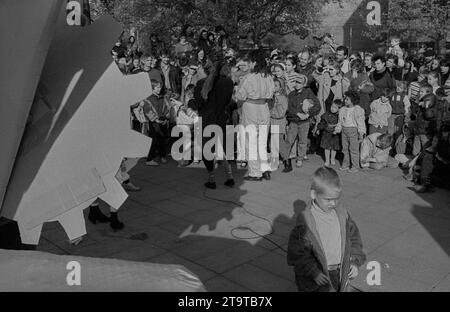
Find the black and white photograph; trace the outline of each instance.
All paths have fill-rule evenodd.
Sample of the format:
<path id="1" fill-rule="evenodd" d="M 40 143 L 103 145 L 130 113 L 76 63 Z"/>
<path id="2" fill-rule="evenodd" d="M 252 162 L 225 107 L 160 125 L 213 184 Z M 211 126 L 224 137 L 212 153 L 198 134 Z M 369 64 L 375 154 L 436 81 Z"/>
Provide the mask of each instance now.
<path id="1" fill-rule="evenodd" d="M 69 293 L 116 292 L 167 293 L 173 297 L 153 297 L 180 311 L 195 311 L 244 308 L 256 310 L 280 308 L 280 294 L 327 292 L 377 293 L 408 292 L 450 292 L 450 0 L 17 0 L 0 0 L 0 32 L 2 69 L 0 79 L 0 292 L 65 292 Z"/>

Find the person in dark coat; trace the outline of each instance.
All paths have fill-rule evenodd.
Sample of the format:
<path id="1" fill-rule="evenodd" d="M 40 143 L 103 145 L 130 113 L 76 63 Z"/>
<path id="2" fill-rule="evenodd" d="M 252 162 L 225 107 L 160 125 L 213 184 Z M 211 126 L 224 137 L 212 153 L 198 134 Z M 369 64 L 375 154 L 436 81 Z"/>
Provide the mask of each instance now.
<path id="1" fill-rule="evenodd" d="M 396 87 L 395 81 L 392 77 L 388 71 L 386 67 L 386 61 L 384 57 L 379 55 L 375 55 L 373 59 L 374 67 L 375 65 L 375 70 L 370 75 L 370 79 L 374 86 L 375 90 L 372 95 L 372 100 L 378 99 L 381 95 L 382 90 L 386 89 L 390 91 L 395 91 Z"/>
<path id="2" fill-rule="evenodd" d="M 339 119 L 339 109 L 343 106 L 343 102 L 340 100 L 335 100 L 328 111 L 323 114 L 317 128 L 319 133 L 322 133 L 320 145 L 325 151 L 325 166 L 328 167 L 331 165 L 336 165 L 336 152 L 341 150 L 340 137 L 338 134 L 334 134 L 335 127 L 337 126 Z"/>
<path id="3" fill-rule="evenodd" d="M 198 82 L 194 91 L 194 98 L 199 115 L 202 119 L 202 127 L 204 131 L 209 126 L 218 126 L 222 131 L 221 145 L 223 146 L 224 155 L 224 159 L 220 159 L 225 168 L 227 176 L 226 186 L 233 187 L 235 184 L 230 164 L 228 163 L 226 155 L 226 127 L 228 117 L 226 113 L 231 102 L 234 86 L 233 82 L 228 74 L 230 71 L 226 69 L 226 63 L 224 59 L 219 56 L 214 56 L 215 61 L 211 67 L 205 69 L 209 76 L 203 79 Z M 216 189 L 216 185 L 214 172 L 215 166 L 215 155 L 211 155 L 206 155 L 202 148 L 203 153 L 202 157 L 209 175 L 208 182 L 205 183 L 205 187 L 211 189 Z M 209 141 L 213 138 L 203 138 L 203 148 Z M 216 151 L 212 151 L 216 155 L 217 149 L 216 144 Z"/>

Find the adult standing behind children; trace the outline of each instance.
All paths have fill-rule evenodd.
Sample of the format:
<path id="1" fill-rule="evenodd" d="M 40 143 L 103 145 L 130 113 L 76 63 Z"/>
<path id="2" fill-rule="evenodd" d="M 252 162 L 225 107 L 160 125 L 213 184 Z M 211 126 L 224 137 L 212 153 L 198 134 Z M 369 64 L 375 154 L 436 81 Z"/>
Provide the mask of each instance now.
<path id="1" fill-rule="evenodd" d="M 373 59 L 374 67 L 375 65 L 375 70 L 370 75 L 370 81 L 374 84 L 375 90 L 372 96 L 373 99 L 378 99 L 381 95 L 381 90 L 386 89 L 391 90 L 389 91 L 394 91 L 396 87 L 395 82 L 391 75 L 389 73 L 386 68 L 386 61 L 384 57 L 379 55 L 375 55 Z"/>
<path id="2" fill-rule="evenodd" d="M 356 278 L 359 273 L 358 268 L 363 265 L 366 260 L 358 227 L 340 201 L 342 194 L 342 183 L 336 171 L 330 168 L 320 168 L 314 173 L 311 188 L 311 201 L 306 208 L 298 215 L 296 226 L 292 231 L 289 238 L 287 259 L 288 265 L 293 266 L 297 286 L 300 292 L 344 292 L 348 290 L 349 280 Z"/>
<path id="3" fill-rule="evenodd" d="M 298 63 L 297 72 L 301 74 L 306 76 L 308 79 L 308 83 L 307 87 L 311 88 L 315 95 L 317 95 L 318 90 L 316 86 L 314 77 L 313 73 L 316 71 L 315 66 L 311 63 L 312 59 L 311 54 L 308 50 L 304 50 L 298 54 Z"/>
<path id="4" fill-rule="evenodd" d="M 160 68 L 163 75 L 164 80 L 164 84 L 163 93 L 172 93 L 181 94 L 182 88 L 182 72 L 180 68 L 176 66 L 170 64 L 170 57 L 168 51 L 164 51 L 161 56 L 161 64 Z"/>
<path id="5" fill-rule="evenodd" d="M 319 85 L 319 89 L 318 98 L 321 105 L 321 109 L 319 117 L 330 110 L 331 106 L 335 100 L 344 100 L 344 93 L 348 90 L 349 86 L 349 81 L 343 79 L 340 70 L 341 65 L 333 61 L 328 66 L 324 68 L 323 74 L 317 77 Z"/>
<path id="6" fill-rule="evenodd" d="M 249 169 L 248 176 L 244 178 L 247 181 L 262 181 L 262 179 L 270 180 L 270 167 L 268 161 L 267 148 L 267 144 L 270 121 L 270 112 L 268 102 L 273 97 L 275 88 L 273 78 L 268 72 L 268 68 L 265 56 L 263 50 L 255 50 L 249 53 L 249 64 L 251 72 L 245 79 L 239 87 L 235 95 L 236 99 L 243 102 L 242 111 L 242 120 L 244 127 L 254 126 L 257 131 L 250 131 L 249 136 L 249 142 L 246 146 L 246 154 Z"/>

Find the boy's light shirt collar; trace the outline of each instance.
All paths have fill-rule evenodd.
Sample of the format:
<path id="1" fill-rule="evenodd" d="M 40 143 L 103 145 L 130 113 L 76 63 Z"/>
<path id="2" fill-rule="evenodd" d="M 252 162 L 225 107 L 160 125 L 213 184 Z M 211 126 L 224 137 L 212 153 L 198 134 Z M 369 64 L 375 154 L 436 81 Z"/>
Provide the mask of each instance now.
<path id="1" fill-rule="evenodd" d="M 335 210 L 333 209 L 329 212 L 324 211 L 323 209 L 319 207 L 314 199 L 312 201 L 311 207 L 317 211 L 323 214 L 329 215 L 330 214 Z"/>

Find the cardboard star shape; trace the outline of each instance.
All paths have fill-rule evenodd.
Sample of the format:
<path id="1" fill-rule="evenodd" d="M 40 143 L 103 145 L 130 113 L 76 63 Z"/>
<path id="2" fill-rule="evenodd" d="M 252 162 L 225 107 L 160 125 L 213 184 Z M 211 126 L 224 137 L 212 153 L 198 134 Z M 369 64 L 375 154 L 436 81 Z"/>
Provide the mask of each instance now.
<path id="1" fill-rule="evenodd" d="M 104 16 L 89 27 L 71 27 L 66 24 L 65 8 L 62 8 L 57 24 L 57 30 L 50 47 L 31 112 L 32 118 L 25 131 L 3 206 L 2 215 L 18 222 L 23 243 L 37 245 L 43 223 L 51 221 L 59 221 L 71 241 L 87 233 L 82 212 L 99 197 L 113 207 L 119 209 L 128 196 L 115 176 L 124 157 L 136 158 L 146 156 L 152 140 L 130 129 L 130 106 L 148 96 L 152 92 L 147 75 L 141 74 L 130 76 L 123 76 L 110 56 L 111 47 L 121 32 L 120 26 L 109 16 Z"/>

